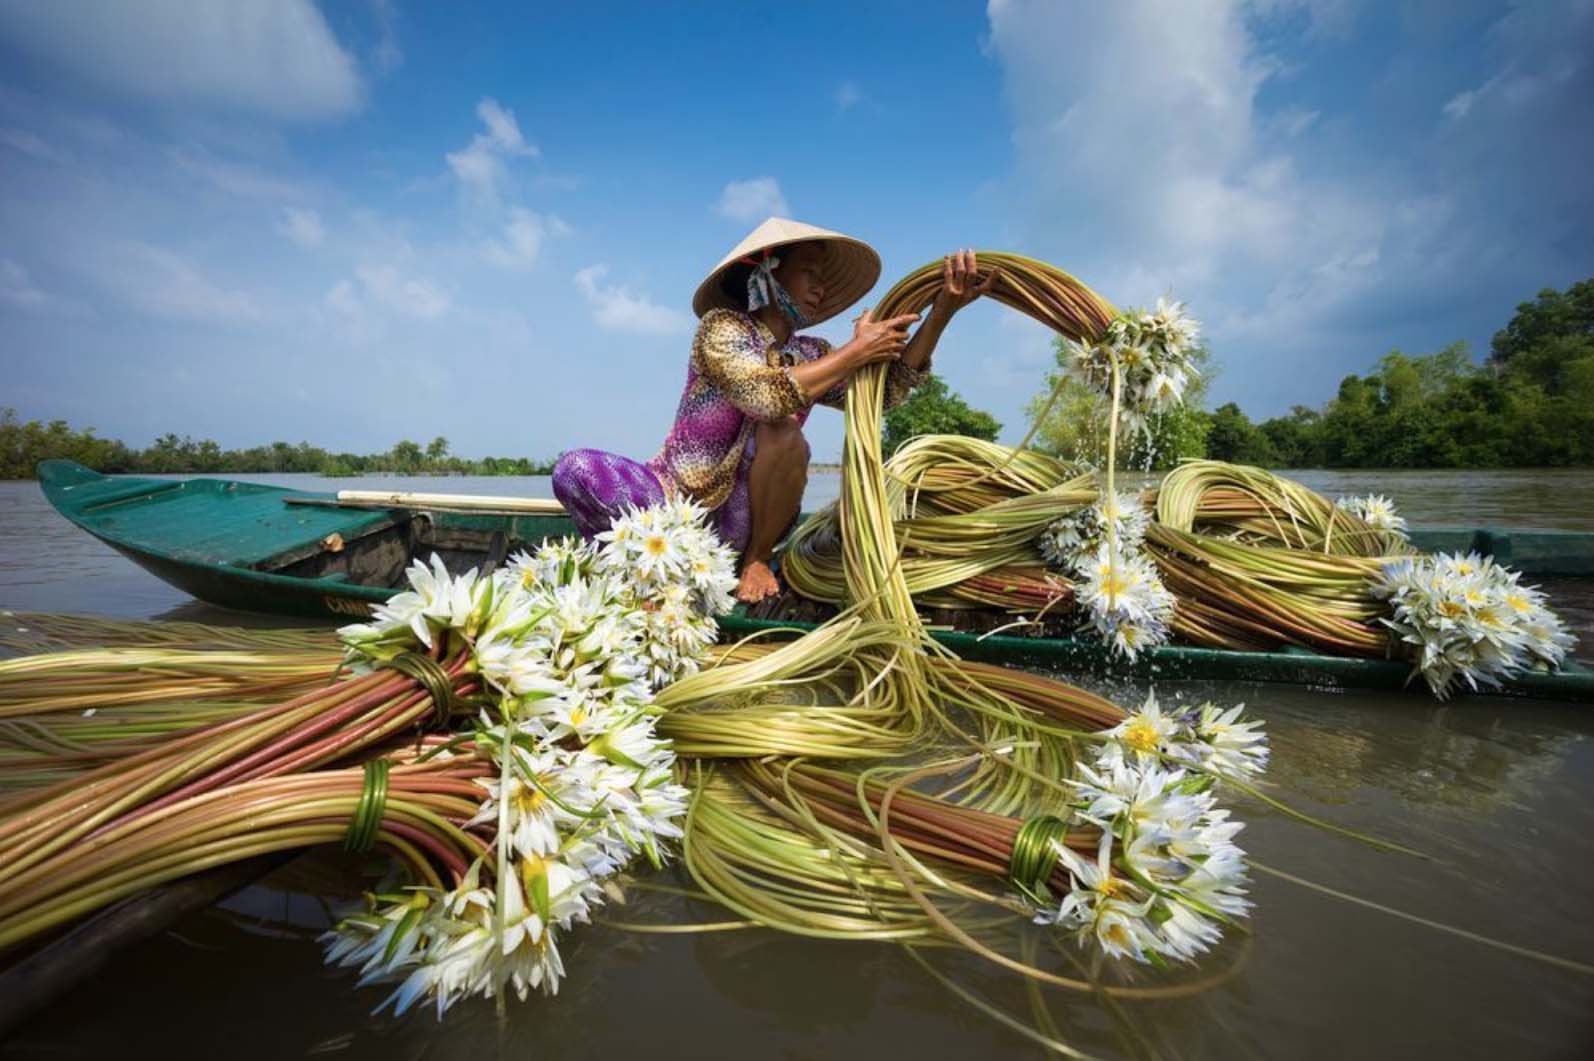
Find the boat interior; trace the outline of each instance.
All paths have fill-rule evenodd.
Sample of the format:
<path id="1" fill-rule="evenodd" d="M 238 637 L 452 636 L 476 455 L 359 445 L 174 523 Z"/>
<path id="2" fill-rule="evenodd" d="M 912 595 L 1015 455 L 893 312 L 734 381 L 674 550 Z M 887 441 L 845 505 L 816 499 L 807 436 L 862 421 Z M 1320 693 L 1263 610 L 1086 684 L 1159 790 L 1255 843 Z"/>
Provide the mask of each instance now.
<path id="1" fill-rule="evenodd" d="M 570 533 L 569 521 L 548 517 L 485 520 L 424 511 L 394 512 L 389 517 L 349 538 L 335 532 L 313 543 L 281 552 L 255 565 L 258 570 L 299 578 L 329 579 L 367 586 L 398 587 L 405 584 L 405 571 L 414 560 L 428 561 L 435 553 L 453 575 L 472 569 L 494 570 L 517 552 L 533 548 L 551 534 Z"/>

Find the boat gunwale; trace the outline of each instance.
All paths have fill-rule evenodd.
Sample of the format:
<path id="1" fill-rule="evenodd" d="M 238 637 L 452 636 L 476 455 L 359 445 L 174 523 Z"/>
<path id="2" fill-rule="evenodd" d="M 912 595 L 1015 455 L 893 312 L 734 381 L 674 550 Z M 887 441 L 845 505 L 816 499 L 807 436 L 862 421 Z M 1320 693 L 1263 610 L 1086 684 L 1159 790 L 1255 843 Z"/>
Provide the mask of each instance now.
<path id="1" fill-rule="evenodd" d="M 1273 652 L 1252 652 L 1170 644 L 1148 649 L 1132 664 L 1112 659 L 1102 646 L 1072 638 L 1028 637 L 931 629 L 933 638 L 963 656 L 1009 661 L 1036 660 L 1040 665 L 1082 667 L 1091 671 L 1138 677 L 1215 677 L 1219 680 L 1259 680 L 1338 690 L 1349 688 L 1422 689 L 1414 670 L 1401 660 L 1328 656 L 1291 648 Z M 150 567 L 149 560 L 179 567 L 197 576 L 190 581 L 202 583 L 208 575 L 304 598 L 323 597 L 319 614 L 329 619 L 348 618 L 359 605 L 382 604 L 401 589 L 350 582 L 342 572 L 327 576 L 285 575 L 255 567 L 200 561 L 126 540 L 86 523 L 56 500 L 58 492 L 41 476 L 47 498 L 62 516 L 170 584 L 172 579 Z M 1546 697 L 1594 703 L 1594 670 L 1572 660 L 1558 673 L 1527 673 L 1505 682 L 1501 688 L 1479 690 L 1476 695 Z M 812 622 L 753 618 L 741 606 L 720 618 L 722 634 L 742 636 L 787 630 L 799 635 L 820 625 Z M 1552 530 L 1431 527 L 1414 529 L 1414 534 L 1472 534 L 1474 542 L 1487 546 L 1493 538 L 1524 534 L 1594 538 L 1594 533 Z M 146 481 L 182 484 L 195 481 L 233 483 L 287 496 L 335 499 L 335 494 L 198 476 L 194 479 Z M 275 598 L 257 609 L 239 608 L 178 585 L 193 596 L 219 607 L 245 612 L 302 615 L 306 613 L 271 607 Z M 369 516 L 386 513 L 386 526 L 396 525 L 398 512 L 438 514 L 426 509 L 397 507 L 364 512 Z M 568 520 L 560 516 L 534 514 L 523 517 L 492 517 L 500 520 L 522 518 L 538 522 Z M 95 473 L 74 462 L 62 461 L 40 465 L 71 465 L 61 471 Z M 348 601 L 351 611 L 342 611 L 328 602 L 329 597 Z M 481 518 L 471 513 L 442 513 L 443 517 Z M 1586 573 L 1559 576 L 1545 571 L 1541 577 L 1587 577 Z"/>

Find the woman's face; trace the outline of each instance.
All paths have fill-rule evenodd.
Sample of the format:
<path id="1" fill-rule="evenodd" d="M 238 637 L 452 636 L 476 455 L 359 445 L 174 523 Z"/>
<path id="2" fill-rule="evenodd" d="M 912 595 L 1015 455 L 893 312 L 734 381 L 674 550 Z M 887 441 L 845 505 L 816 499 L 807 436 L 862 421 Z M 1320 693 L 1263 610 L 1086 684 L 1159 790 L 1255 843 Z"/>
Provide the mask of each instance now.
<path id="1" fill-rule="evenodd" d="M 775 277 L 786 290 L 796 305 L 809 317 L 816 315 L 825 293 L 821 277 L 822 267 L 826 256 L 822 245 L 817 243 L 804 243 L 788 249 L 780 255 L 781 263 L 774 271 Z"/>

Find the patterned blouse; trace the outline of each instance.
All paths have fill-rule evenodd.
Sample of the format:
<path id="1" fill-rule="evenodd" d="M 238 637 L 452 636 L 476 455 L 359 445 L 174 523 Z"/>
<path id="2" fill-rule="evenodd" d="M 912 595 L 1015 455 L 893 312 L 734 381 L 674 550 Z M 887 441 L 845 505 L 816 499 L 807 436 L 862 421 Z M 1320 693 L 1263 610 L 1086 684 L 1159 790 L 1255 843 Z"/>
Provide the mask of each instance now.
<path id="1" fill-rule="evenodd" d="M 685 387 L 672 428 L 660 451 L 648 463 L 660 477 L 710 510 L 723 505 L 735 484 L 742 460 L 759 422 L 776 421 L 793 415 L 803 424 L 815 403 L 844 408 L 846 381 L 814 399 L 805 395 L 790 371 L 792 366 L 827 355 L 832 345 L 818 337 L 793 335 L 782 346 L 763 322 L 745 312 L 716 308 L 703 315 L 692 346 Z M 899 361 L 889 367 L 886 385 L 886 408 L 898 404 L 929 375 L 929 365 L 918 371 Z"/>

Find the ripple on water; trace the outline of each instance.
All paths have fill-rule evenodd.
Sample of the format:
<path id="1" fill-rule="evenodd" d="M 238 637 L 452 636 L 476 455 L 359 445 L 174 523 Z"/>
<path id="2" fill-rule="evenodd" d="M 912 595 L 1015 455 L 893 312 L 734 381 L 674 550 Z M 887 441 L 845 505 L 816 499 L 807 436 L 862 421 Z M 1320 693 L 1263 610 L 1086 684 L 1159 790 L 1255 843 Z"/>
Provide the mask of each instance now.
<path id="1" fill-rule="evenodd" d="M 581 932 L 567 956 L 572 976 L 558 998 L 512 1007 L 500 1026 L 489 1004 L 462 1007 L 440 1023 L 424 1012 L 398 1020 L 369 1014 L 381 995 L 323 968 L 311 936 L 324 922 L 323 898 L 350 891 L 328 872 L 305 873 L 301 862 L 291 875 L 115 958 L 86 988 L 95 1016 L 85 1021 L 77 998 L 44 1012 L 12 1038 L 12 1047 L 72 1055 L 106 1051 L 253 1058 L 335 1052 L 340 1058 L 467 1057 L 506 1052 L 603 1056 L 650 1047 L 700 1057 L 885 1055 L 937 1057 L 1004 1055 L 1027 1049 L 1020 1040 L 958 1004 L 893 947 L 824 943 L 763 933 L 643 938 L 597 927 Z M 1383 904 L 1547 951 L 1594 961 L 1594 920 L 1586 915 L 1594 880 L 1594 706 L 1472 699 L 1439 706 L 1419 695 L 1322 693 L 1276 686 L 1167 682 L 1157 686 L 1166 700 L 1243 701 L 1269 725 L 1275 760 L 1269 793 L 1294 808 L 1423 851 L 1429 859 L 1379 852 L 1351 839 L 1303 826 L 1254 799 L 1236 800 L 1248 827 L 1240 839 L 1259 862 Z M 1210 967 L 1240 964 L 1232 980 L 1190 999 L 1123 1005 L 1114 1017 L 1088 999 L 1064 998 L 1055 1005 L 1064 1037 L 1103 1056 L 1260 1057 L 1576 1057 L 1593 1040 L 1594 980 L 1543 966 L 1257 874 L 1253 938 L 1236 933 Z M 191 600 L 59 519 L 33 484 L 0 483 L 0 607 L 228 622 L 244 617 Z M 1522 493 L 1457 501 L 1457 473 L 1325 473 L 1313 488 L 1392 494 L 1414 521 L 1507 522 L 1506 513 L 1594 530 L 1594 514 L 1565 512 L 1594 485 L 1591 474 L 1531 473 Z M 974 961 L 932 954 L 939 966 L 1019 1015 L 1027 1005 L 1022 989 Z M 405 486 L 489 493 L 517 492 L 502 480 L 446 480 Z M 1592 602 L 1568 597 L 1562 608 L 1589 630 Z M 1124 703 L 1144 697 L 1142 683 L 1114 683 L 1109 692 Z M 1479 473 L 1467 490 L 1500 490 L 1507 473 Z M 705 921 L 718 915 L 686 904 L 660 913 Z"/>

